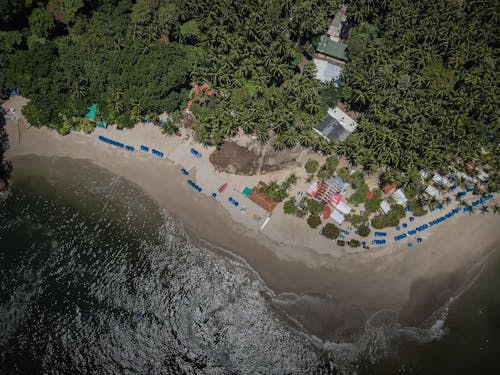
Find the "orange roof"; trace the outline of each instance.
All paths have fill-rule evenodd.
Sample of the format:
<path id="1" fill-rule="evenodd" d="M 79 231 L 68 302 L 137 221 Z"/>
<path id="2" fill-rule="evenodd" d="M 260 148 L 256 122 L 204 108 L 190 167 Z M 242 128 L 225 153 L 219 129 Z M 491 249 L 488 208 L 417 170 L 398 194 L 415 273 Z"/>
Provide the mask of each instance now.
<path id="1" fill-rule="evenodd" d="M 469 162 L 467 166 L 468 166 L 469 170 L 474 170 L 476 166 L 474 162 Z"/>
<path id="2" fill-rule="evenodd" d="M 190 110 L 192 105 L 192 100 L 190 100 L 187 105 L 186 108 L 188 110 Z"/>
<path id="3" fill-rule="evenodd" d="M 325 220 L 329 217 L 332 211 L 332 209 L 328 206 L 327 205 L 323 211 L 322 215 L 322 219 Z"/>
<path id="4" fill-rule="evenodd" d="M 390 192 L 392 190 L 397 188 L 397 186 L 396 185 L 387 183 L 383 188 L 383 192 L 386 194 Z"/>
<path id="5" fill-rule="evenodd" d="M 372 191 L 369 191 L 366 195 L 366 199 L 368 200 L 373 198 L 375 195 L 376 194 Z"/>
<path id="6" fill-rule="evenodd" d="M 259 189 L 268 185 L 261 181 L 259 181 L 259 183 L 253 188 L 251 192 L 248 196 L 249 199 L 261 207 L 265 210 L 270 213 L 272 213 L 272 212 L 278 203 L 270 198 L 264 194 L 260 193 Z"/>

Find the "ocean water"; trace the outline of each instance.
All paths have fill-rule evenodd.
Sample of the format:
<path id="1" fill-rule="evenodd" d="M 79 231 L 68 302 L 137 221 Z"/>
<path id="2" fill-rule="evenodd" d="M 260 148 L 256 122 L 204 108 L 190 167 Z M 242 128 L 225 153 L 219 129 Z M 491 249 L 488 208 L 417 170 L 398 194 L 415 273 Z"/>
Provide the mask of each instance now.
<path id="1" fill-rule="evenodd" d="M 289 326 L 268 300 L 272 294 L 251 270 L 236 262 L 216 255 L 193 244 L 172 216 L 158 208 L 138 190 L 123 180 L 84 161 L 39 158 L 17 163 L 12 190 L 0 195 L 0 374 L 324 374 L 461 373 L 485 373 L 498 368 L 500 303 L 497 291 L 500 280 L 500 261 L 492 262 L 478 282 L 429 328 L 401 327 L 394 312 L 382 311 L 368 319 L 364 334 L 354 342 L 325 342 Z"/>

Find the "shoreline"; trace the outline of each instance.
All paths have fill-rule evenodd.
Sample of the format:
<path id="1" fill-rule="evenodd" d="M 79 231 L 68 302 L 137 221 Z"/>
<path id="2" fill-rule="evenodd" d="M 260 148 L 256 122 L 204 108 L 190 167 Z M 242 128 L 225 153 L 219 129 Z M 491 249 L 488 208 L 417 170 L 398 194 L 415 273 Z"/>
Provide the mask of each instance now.
<path id="1" fill-rule="evenodd" d="M 209 149 L 202 149 L 204 165 L 190 155 L 189 148 L 199 146 L 177 137 L 168 138 L 160 133 L 160 129 L 151 125 L 139 125 L 131 130 L 97 129 L 93 135 L 71 134 L 63 137 L 47 128 L 23 127 L 21 141 L 17 142 L 17 121 L 8 121 L 7 128 L 11 141 L 7 156 L 15 165 L 25 159 L 42 157 L 68 158 L 87 161 L 127 180 L 182 222 L 191 240 L 213 252 L 243 260 L 278 297 L 286 295 L 293 300 L 286 305 L 279 306 L 300 323 L 308 332 L 324 339 L 337 336 L 334 331 L 342 326 L 352 327 L 364 324 L 372 313 L 385 309 L 406 312 L 408 323 L 419 324 L 447 298 L 440 291 L 450 289 L 449 295 L 457 292 L 467 281 L 461 278 L 466 270 L 474 269 L 471 275 L 466 271 L 464 276 L 470 281 L 492 252 L 498 248 L 500 236 L 496 228 L 500 227 L 500 217 L 490 215 L 461 215 L 441 224 L 439 228 L 426 235 L 424 244 L 412 249 L 397 243 L 363 252 L 339 249 L 316 234 L 314 239 L 303 238 L 311 232 L 305 222 L 292 218 L 296 223 L 289 228 L 290 238 L 282 229 L 290 223 L 273 217 L 265 231 L 259 231 L 252 219 L 220 201 L 192 191 L 179 171 L 181 167 L 189 168 L 193 180 L 207 180 L 203 187 L 214 188 L 231 176 L 207 168 Z M 160 150 L 168 150 L 167 160 L 116 149 L 97 140 L 97 136 L 111 134 L 136 146 L 142 144 L 151 145 Z M 237 176 L 243 183 L 263 179 L 263 176 Z M 434 300 L 423 310 L 416 309 L 423 300 Z M 207 178 L 208 174 L 216 174 L 220 180 Z M 311 302 L 311 295 L 318 299 Z M 281 176 L 290 173 L 281 171 Z"/>

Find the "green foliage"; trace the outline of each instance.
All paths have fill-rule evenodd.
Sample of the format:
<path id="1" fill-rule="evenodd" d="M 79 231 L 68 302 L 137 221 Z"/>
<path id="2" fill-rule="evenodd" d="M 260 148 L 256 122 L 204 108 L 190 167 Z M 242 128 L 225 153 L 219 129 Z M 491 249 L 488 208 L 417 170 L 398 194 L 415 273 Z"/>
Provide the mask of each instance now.
<path id="1" fill-rule="evenodd" d="M 378 188 L 374 190 L 375 194 L 373 198 L 366 200 L 365 207 L 366 211 L 372 213 L 376 212 L 380 207 L 382 200 L 382 191 Z"/>
<path id="2" fill-rule="evenodd" d="M 359 241 L 355 239 L 351 239 L 348 243 L 350 247 L 351 247 L 355 248 L 360 246 L 360 242 Z"/>
<path id="3" fill-rule="evenodd" d="M 408 202 L 408 206 L 411 212 L 412 212 L 414 216 L 421 216 L 425 215 L 425 211 L 424 209 L 419 203 L 416 199 L 410 199 Z"/>
<path id="4" fill-rule="evenodd" d="M 370 228 L 366 225 L 362 225 L 357 228 L 358 234 L 362 237 L 367 237 L 370 233 L 371 232 Z"/>
<path id="5" fill-rule="evenodd" d="M 41 38 L 45 38 L 50 37 L 55 27 L 55 22 L 52 14 L 47 10 L 43 8 L 35 8 L 29 17 L 30 32 L 37 36 Z"/>
<path id="6" fill-rule="evenodd" d="M 326 223 L 321 232 L 321 234 L 330 239 L 335 239 L 339 236 L 340 232 L 339 228 L 334 224 L 330 223 Z"/>
<path id="7" fill-rule="evenodd" d="M 363 204 L 366 200 L 366 196 L 369 191 L 369 189 L 368 185 L 364 182 L 361 184 L 359 184 L 356 190 L 350 197 L 348 200 L 352 205 L 358 206 L 359 204 Z"/>
<path id="8" fill-rule="evenodd" d="M 452 165 L 464 165 L 464 161 L 478 160 L 480 164 L 498 164 L 497 154 L 498 132 L 494 125 L 500 116 L 498 94 L 486 95 L 482 93 L 496 93 L 498 44 L 497 37 L 497 18 L 490 15 L 499 13 L 496 0 L 484 0 L 479 7 L 472 2 L 442 0 L 413 2 L 409 0 L 376 2 L 353 0 L 349 6 L 349 16 L 355 23 L 349 38 L 348 51 L 350 60 L 343 71 L 343 95 L 349 107 L 365 114 L 355 133 L 347 139 L 357 145 L 348 150 L 348 157 L 368 170 L 386 166 L 405 175 L 410 170 L 437 170 Z"/>
<path id="9" fill-rule="evenodd" d="M 348 169 L 344 167 L 337 169 L 337 175 L 343 179 L 343 180 L 348 181 L 349 181 L 350 177 Z"/>
<path id="10" fill-rule="evenodd" d="M 351 214 L 347 214 L 345 217 L 347 221 L 348 221 L 355 226 L 357 226 L 364 223 L 368 221 L 368 217 L 365 213 L 365 215 Z"/>
<path id="11" fill-rule="evenodd" d="M 291 186 L 295 184 L 298 178 L 292 173 L 280 186 L 276 181 L 271 181 L 267 186 L 260 188 L 260 192 L 266 195 L 275 201 L 280 202 L 284 200 L 288 195 L 288 190 Z"/>
<path id="12" fill-rule="evenodd" d="M 325 162 L 321 167 L 318 173 L 318 178 L 322 180 L 325 180 L 329 178 L 334 175 L 335 172 L 339 162 L 338 157 L 337 159 L 335 156 L 331 156 L 327 158 Z"/>
<path id="13" fill-rule="evenodd" d="M 306 162 L 305 167 L 306 172 L 312 175 L 316 172 L 319 166 L 319 162 L 317 160 L 311 159 Z"/>
<path id="14" fill-rule="evenodd" d="M 75 21 L 77 13 L 84 5 L 83 0 L 50 0 L 48 5 L 51 10 L 56 14 L 56 18 L 60 21 L 69 24 L 73 23 Z"/>
<path id="15" fill-rule="evenodd" d="M 398 225 L 401 218 L 405 217 L 405 212 L 403 207 L 399 205 L 392 205 L 388 213 L 384 215 L 378 215 L 372 219 L 372 226 L 377 229 L 382 229 L 386 227 L 394 227 Z"/>
<path id="16" fill-rule="evenodd" d="M 313 199 L 308 199 L 307 202 L 307 208 L 309 212 L 313 215 L 319 215 L 324 209 L 325 205 Z"/>
<path id="17" fill-rule="evenodd" d="M 344 240 L 337 240 L 337 245 L 341 247 L 344 247 L 345 245 L 346 244 Z"/>
<path id="18" fill-rule="evenodd" d="M 308 225 L 312 228 L 314 229 L 321 225 L 321 219 L 318 215 L 314 215 L 312 214 L 308 217 L 307 221 Z"/>
<path id="19" fill-rule="evenodd" d="M 298 210 L 298 208 L 296 204 L 295 203 L 295 199 L 293 198 L 291 198 L 284 202 L 283 209 L 285 214 L 293 214 L 297 212 Z"/>

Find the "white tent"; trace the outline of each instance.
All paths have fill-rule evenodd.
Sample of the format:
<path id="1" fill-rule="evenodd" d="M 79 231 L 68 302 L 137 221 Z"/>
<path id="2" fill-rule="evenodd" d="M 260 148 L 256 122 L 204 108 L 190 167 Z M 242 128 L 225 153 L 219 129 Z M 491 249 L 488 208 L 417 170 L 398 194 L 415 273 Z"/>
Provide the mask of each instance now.
<path id="1" fill-rule="evenodd" d="M 336 208 L 336 209 L 344 214 L 349 214 L 352 209 L 352 208 L 343 201 L 341 201 L 336 205 L 333 206 Z"/>
<path id="2" fill-rule="evenodd" d="M 384 214 L 386 214 L 391 209 L 390 204 L 386 201 L 388 200 L 383 200 L 381 203 L 380 207 Z"/>
<path id="3" fill-rule="evenodd" d="M 437 189 L 430 185 L 429 184 L 425 190 L 426 193 L 431 196 L 435 198 L 437 198 L 439 195 L 439 191 Z"/>
<path id="4" fill-rule="evenodd" d="M 335 221 L 340 225 L 345 221 L 345 219 L 343 215 L 341 213 L 334 209 L 330 215 L 330 219 L 331 218 Z"/>
<path id="5" fill-rule="evenodd" d="M 397 189 L 391 196 L 397 204 L 403 206 L 407 201 L 407 199 L 402 189 Z"/>

